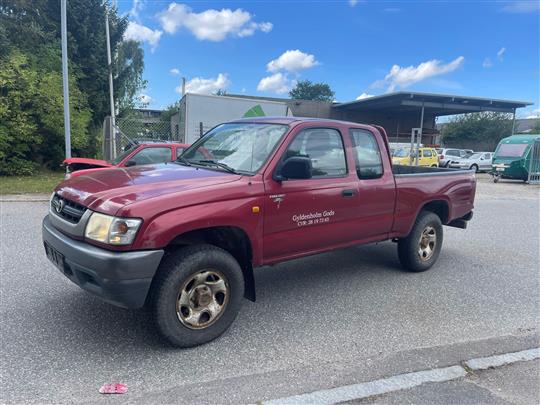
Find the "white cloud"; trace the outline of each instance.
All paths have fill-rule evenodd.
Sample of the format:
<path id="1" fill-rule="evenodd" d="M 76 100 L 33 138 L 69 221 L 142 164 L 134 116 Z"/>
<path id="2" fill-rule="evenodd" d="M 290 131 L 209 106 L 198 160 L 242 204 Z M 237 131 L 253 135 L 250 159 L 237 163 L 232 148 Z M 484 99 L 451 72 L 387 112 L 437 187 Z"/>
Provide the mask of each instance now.
<path id="1" fill-rule="evenodd" d="M 525 117 L 527 118 L 530 119 L 540 118 L 540 108 L 538 108 L 533 110 L 527 113 L 529 114 Z"/>
<path id="2" fill-rule="evenodd" d="M 151 51 L 153 52 L 158 44 L 162 34 L 162 31 L 158 30 L 153 30 L 147 27 L 132 21 L 130 21 L 126 30 L 124 34 L 124 39 L 129 40 L 133 40 L 143 42 L 147 42 L 151 47 Z"/>
<path id="3" fill-rule="evenodd" d="M 136 19 L 138 19 L 140 11 L 141 11 L 144 5 L 142 0 L 133 0 L 133 2 L 132 7 L 128 13 L 130 16 Z"/>
<path id="4" fill-rule="evenodd" d="M 273 92 L 279 94 L 283 94 L 289 92 L 291 88 L 295 82 L 289 79 L 286 74 L 280 73 L 274 73 L 276 74 L 262 78 L 259 83 L 257 87 L 257 91 Z"/>
<path id="5" fill-rule="evenodd" d="M 349 5 L 352 7 L 356 6 L 358 2 L 358 0 L 348 0 Z"/>
<path id="6" fill-rule="evenodd" d="M 506 51 L 506 49 L 507 48 L 503 47 L 497 52 L 497 58 L 501 61 L 503 61 L 504 55 Z"/>
<path id="7" fill-rule="evenodd" d="M 463 63 L 465 58 L 460 56 L 447 64 L 443 64 L 440 60 L 432 60 L 421 63 L 417 66 L 402 67 L 398 65 L 393 65 L 390 71 L 383 80 L 376 81 L 371 87 L 382 87 L 388 84 L 387 92 L 391 92 L 399 88 L 404 88 L 432 77 L 449 73 L 454 71 L 460 67 Z"/>
<path id="8" fill-rule="evenodd" d="M 280 70 L 285 70 L 291 72 L 295 72 L 306 69 L 311 68 L 319 64 L 319 63 L 312 54 L 307 54 L 297 49 L 295 50 L 288 50 L 281 55 L 277 59 L 270 61 L 267 65 L 267 70 L 270 72 L 276 72 Z"/>
<path id="9" fill-rule="evenodd" d="M 186 93 L 207 94 L 211 94 L 216 92 L 221 89 L 221 90 L 225 90 L 229 87 L 231 83 L 226 74 L 219 73 L 217 78 L 208 78 L 196 77 L 186 82 Z M 175 89 L 178 94 L 182 94 L 182 86 L 179 86 Z"/>
<path id="10" fill-rule="evenodd" d="M 138 97 L 139 102 L 144 105 L 148 105 L 152 103 L 154 101 L 152 97 L 146 94 L 140 94 Z"/>
<path id="11" fill-rule="evenodd" d="M 360 100 L 373 97 L 375 96 L 364 92 L 356 98 L 356 100 Z"/>
<path id="12" fill-rule="evenodd" d="M 257 23 L 252 20 L 253 16 L 248 12 L 241 9 L 232 10 L 230 9 L 220 9 L 222 10 L 209 9 L 199 13 L 193 12 L 191 8 L 185 4 L 171 3 L 167 9 L 157 14 L 157 16 L 164 30 L 171 35 L 183 27 L 190 31 L 198 40 L 206 40 L 218 42 L 223 40 L 228 36 L 244 37 L 253 35 L 258 30 L 267 33 L 271 31 L 273 26 L 270 22 Z"/>
<path id="13" fill-rule="evenodd" d="M 174 76 L 179 76 L 180 74 L 180 70 L 177 68 L 174 68 L 170 69 L 169 73 Z"/>
<path id="14" fill-rule="evenodd" d="M 510 2 L 501 9 L 501 11 L 509 13 L 524 13 L 535 12 L 540 10 L 540 3 L 536 0 L 525 0 L 523 1 L 514 1 Z"/>
<path id="15" fill-rule="evenodd" d="M 491 68 L 493 65 L 493 63 L 490 58 L 486 57 L 483 62 L 482 65 L 485 68 Z"/>

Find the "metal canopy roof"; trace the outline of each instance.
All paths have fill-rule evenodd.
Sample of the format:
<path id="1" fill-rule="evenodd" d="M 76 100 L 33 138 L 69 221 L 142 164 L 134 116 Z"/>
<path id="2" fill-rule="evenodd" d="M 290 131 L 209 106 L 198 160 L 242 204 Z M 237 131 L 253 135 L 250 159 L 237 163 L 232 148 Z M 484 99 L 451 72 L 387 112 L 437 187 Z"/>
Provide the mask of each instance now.
<path id="1" fill-rule="evenodd" d="M 438 116 L 487 111 L 513 113 L 515 109 L 534 104 L 529 102 L 463 96 L 412 92 L 396 92 L 340 104 L 331 107 L 340 110 L 356 110 L 360 111 L 375 110 L 393 112 L 400 111 L 404 112 L 415 111 L 424 106 L 426 113 L 430 113 Z"/>

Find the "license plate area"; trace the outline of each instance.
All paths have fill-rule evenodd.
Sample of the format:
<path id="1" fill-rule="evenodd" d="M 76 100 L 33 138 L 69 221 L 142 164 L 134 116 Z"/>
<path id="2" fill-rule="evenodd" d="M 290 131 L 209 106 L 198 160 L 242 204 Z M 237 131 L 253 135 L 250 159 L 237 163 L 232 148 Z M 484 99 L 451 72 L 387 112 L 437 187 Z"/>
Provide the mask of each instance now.
<path id="1" fill-rule="evenodd" d="M 503 167 L 496 167 L 496 171 L 501 172 L 505 170 L 505 168 Z"/>
<path id="2" fill-rule="evenodd" d="M 44 241 L 44 245 L 47 258 L 58 268 L 63 272 L 64 272 L 64 256 L 50 245 Z"/>

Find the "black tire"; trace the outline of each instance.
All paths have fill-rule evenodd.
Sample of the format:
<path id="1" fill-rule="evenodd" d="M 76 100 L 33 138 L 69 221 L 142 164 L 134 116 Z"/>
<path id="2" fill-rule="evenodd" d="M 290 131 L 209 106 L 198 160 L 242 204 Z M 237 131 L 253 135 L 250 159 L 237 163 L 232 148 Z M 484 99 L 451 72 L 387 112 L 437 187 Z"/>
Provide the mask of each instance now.
<path id="1" fill-rule="evenodd" d="M 477 173 L 479 172 L 479 168 L 478 165 L 474 164 L 470 166 L 470 170 L 474 170 L 476 174 Z"/>
<path id="2" fill-rule="evenodd" d="M 443 230 L 441 221 L 438 215 L 432 212 L 426 211 L 421 211 L 417 218 L 413 227 L 409 235 L 398 241 L 398 255 L 401 263 L 405 270 L 413 272 L 420 272 L 425 271 L 432 267 L 437 260 L 443 243 Z M 421 241 L 423 232 L 428 229 L 432 230 L 435 235 L 435 240 L 433 248 L 431 248 L 432 254 L 427 258 L 421 258 L 419 251 L 421 246 Z"/>
<path id="3" fill-rule="evenodd" d="M 227 251 L 211 245 L 197 245 L 183 248 L 166 256 L 160 265 L 150 292 L 150 309 L 153 319 L 160 334 L 174 346 L 185 348 L 200 345 L 214 340 L 227 330 L 234 320 L 242 304 L 244 293 L 244 283 L 242 271 L 237 261 Z M 186 326 L 185 321 L 180 320 L 182 315 L 177 306 L 180 295 L 185 283 L 193 276 L 209 269 L 215 270 L 222 275 L 228 290 L 228 299 L 219 316 L 208 326 L 197 329 Z"/>

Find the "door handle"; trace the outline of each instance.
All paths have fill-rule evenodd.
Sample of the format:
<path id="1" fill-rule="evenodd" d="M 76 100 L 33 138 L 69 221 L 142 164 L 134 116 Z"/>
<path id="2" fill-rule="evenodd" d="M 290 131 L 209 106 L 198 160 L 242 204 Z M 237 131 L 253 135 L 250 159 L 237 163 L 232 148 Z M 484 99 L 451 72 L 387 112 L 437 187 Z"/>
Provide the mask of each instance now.
<path id="1" fill-rule="evenodd" d="M 356 193 L 356 191 L 352 189 L 347 189 L 342 191 L 342 196 L 345 197 L 353 197 Z"/>

